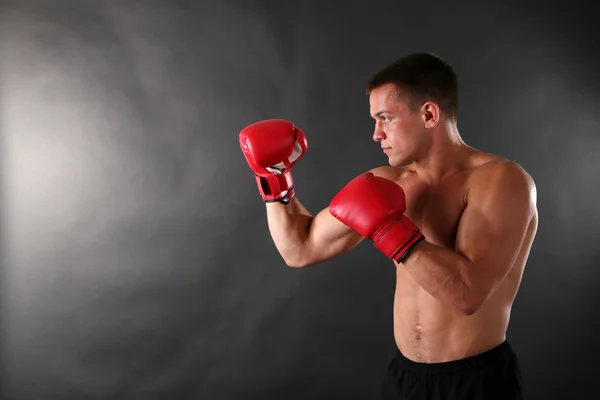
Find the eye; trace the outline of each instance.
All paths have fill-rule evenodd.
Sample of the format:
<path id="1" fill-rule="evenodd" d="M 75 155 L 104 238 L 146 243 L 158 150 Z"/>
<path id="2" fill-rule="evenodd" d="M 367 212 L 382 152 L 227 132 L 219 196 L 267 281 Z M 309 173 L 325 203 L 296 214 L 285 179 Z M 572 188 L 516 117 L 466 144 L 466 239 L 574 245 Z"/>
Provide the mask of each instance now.
<path id="1" fill-rule="evenodd" d="M 381 116 L 381 120 L 384 122 L 386 122 L 386 123 L 390 121 L 390 118 L 387 116 Z"/>

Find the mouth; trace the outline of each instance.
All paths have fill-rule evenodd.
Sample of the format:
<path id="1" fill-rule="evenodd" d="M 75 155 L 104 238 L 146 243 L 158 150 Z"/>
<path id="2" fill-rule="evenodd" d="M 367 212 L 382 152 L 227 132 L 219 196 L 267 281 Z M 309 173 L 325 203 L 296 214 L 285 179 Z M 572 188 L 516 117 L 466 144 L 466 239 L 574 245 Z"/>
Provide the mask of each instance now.
<path id="1" fill-rule="evenodd" d="M 392 148 L 390 147 L 382 147 L 383 152 L 386 153 Z"/>

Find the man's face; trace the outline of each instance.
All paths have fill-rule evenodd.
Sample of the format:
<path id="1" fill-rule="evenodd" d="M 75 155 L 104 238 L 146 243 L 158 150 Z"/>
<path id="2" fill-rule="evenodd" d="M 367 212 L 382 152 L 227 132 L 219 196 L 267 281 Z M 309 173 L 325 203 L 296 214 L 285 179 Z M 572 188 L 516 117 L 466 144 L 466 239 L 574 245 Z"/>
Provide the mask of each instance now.
<path id="1" fill-rule="evenodd" d="M 401 91 L 394 84 L 387 84 L 373 90 L 370 95 L 370 114 L 375 120 L 375 130 L 372 138 L 379 143 L 389 159 L 389 164 L 393 166 L 405 165 L 413 161 L 422 146 L 425 135 L 424 124 L 420 110 L 412 111 L 403 99 Z"/>

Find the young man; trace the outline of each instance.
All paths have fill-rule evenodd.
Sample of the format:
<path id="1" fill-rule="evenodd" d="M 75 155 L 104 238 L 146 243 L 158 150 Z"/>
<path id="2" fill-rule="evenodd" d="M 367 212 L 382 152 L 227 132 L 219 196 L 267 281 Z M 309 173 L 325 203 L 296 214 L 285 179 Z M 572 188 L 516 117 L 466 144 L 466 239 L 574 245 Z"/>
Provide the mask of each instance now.
<path id="1" fill-rule="evenodd" d="M 261 195 L 265 201 L 269 229 L 278 251 L 290 267 L 302 268 L 323 262 L 348 251 L 366 237 L 386 256 L 394 262 L 397 277 L 394 305 L 394 334 L 398 351 L 388 368 L 382 391 L 382 399 L 518 399 L 522 397 L 518 361 L 506 338 L 511 310 L 537 229 L 536 190 L 532 178 L 515 162 L 474 149 L 462 140 L 457 127 L 458 84 L 455 72 L 445 61 L 434 55 L 418 53 L 405 56 L 376 74 L 367 85 L 371 115 L 376 122 L 373 137 L 388 157 L 389 165 L 375 168 L 351 180 L 334 198 L 329 206 L 313 217 L 295 197 L 291 168 L 307 150 L 307 142 L 303 131 L 286 120 L 267 120 L 250 125 L 240 133 L 240 142 L 244 155 L 255 174 Z"/>

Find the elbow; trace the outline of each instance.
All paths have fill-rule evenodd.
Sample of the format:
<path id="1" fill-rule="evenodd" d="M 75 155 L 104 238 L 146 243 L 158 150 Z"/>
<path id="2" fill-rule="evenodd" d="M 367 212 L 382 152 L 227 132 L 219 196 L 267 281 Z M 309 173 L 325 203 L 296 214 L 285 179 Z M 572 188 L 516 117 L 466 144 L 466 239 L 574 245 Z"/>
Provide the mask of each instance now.
<path id="1" fill-rule="evenodd" d="M 305 259 L 298 257 L 283 257 L 283 259 L 287 266 L 290 268 L 298 269 L 307 267 L 311 265 L 312 264 Z"/>
<path id="2" fill-rule="evenodd" d="M 461 313 L 462 314 L 466 316 L 471 316 L 475 314 L 479 309 L 479 307 L 472 305 L 464 305 L 460 307 L 459 310 Z"/>
<path id="3" fill-rule="evenodd" d="M 285 252 L 280 252 L 281 256 L 288 267 L 293 268 L 306 268 L 324 261 L 324 258 L 319 256 L 312 251 L 310 251 L 305 247 L 300 248 L 290 249 Z"/>
<path id="4" fill-rule="evenodd" d="M 287 261 L 286 260 L 286 265 L 291 268 L 298 269 L 305 268 L 313 265 L 317 263 L 313 262 L 304 261 L 300 260 L 300 261 L 297 260 L 293 262 Z"/>
<path id="5" fill-rule="evenodd" d="M 293 268 L 303 268 L 311 266 L 318 263 L 321 260 L 312 252 L 307 250 L 305 246 L 300 248 L 288 249 L 288 251 L 280 252 L 281 256 L 288 267 Z"/>
<path id="6" fill-rule="evenodd" d="M 491 292 L 482 286 L 481 282 L 477 283 L 472 276 L 469 278 L 464 278 L 461 282 L 460 289 L 455 298 L 455 306 L 462 315 L 471 316 L 475 314 L 479 311 L 490 296 Z M 471 269 L 472 263 L 467 260 L 468 264 L 461 269 L 468 272 Z"/>
<path id="7" fill-rule="evenodd" d="M 480 310 L 484 303 L 484 300 L 476 297 L 469 299 L 465 299 L 458 304 L 457 303 L 457 308 L 460 313 L 466 316 L 471 316 L 475 314 Z"/>
<path id="8" fill-rule="evenodd" d="M 291 268 L 297 269 L 306 267 L 308 265 L 305 263 L 300 262 L 297 260 L 292 260 L 284 259 L 285 262 L 288 267 Z"/>

